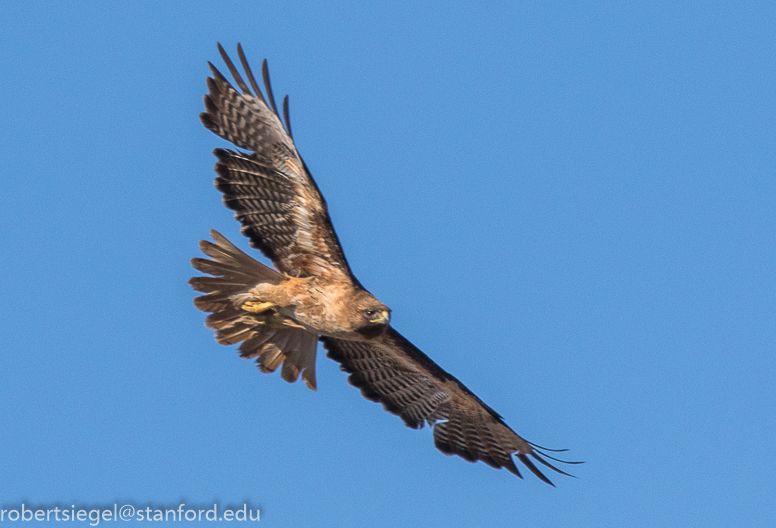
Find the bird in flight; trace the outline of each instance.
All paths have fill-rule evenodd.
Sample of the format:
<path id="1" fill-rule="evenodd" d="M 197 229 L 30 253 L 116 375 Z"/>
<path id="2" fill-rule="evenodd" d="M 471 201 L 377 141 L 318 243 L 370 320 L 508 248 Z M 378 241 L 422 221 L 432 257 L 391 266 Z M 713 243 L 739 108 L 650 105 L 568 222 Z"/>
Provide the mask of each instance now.
<path id="1" fill-rule="evenodd" d="M 262 373 L 280 369 L 282 379 L 293 383 L 301 376 L 308 387 L 316 390 L 315 363 L 318 340 L 366 398 L 381 403 L 387 411 L 397 415 L 411 428 L 432 427 L 435 446 L 442 452 L 507 470 L 522 478 L 512 454 L 543 482 L 553 485 L 534 462 L 557 473 L 572 476 L 546 460 L 571 464 L 546 453 L 560 451 L 543 448 L 524 439 L 507 426 L 502 417 L 389 325 L 391 310 L 365 289 L 351 271 L 329 217 L 325 201 L 293 142 L 286 95 L 283 101 L 283 122 L 273 96 L 266 59 L 261 66 L 266 96 L 262 92 L 239 44 L 236 50 L 250 87 L 219 43 L 219 51 L 239 91 L 209 62 L 213 78 L 207 78 L 208 93 L 204 97 L 206 111 L 199 115 L 205 127 L 241 150 L 216 149 L 215 185 L 241 225 L 241 233 L 274 264 L 274 270 L 243 252 L 213 229 L 211 241 L 200 241 L 200 249 L 210 258 L 192 258 L 193 267 L 207 275 L 191 278 L 190 285 L 204 294 L 194 299 L 195 307 L 210 313 L 205 324 L 216 332 L 216 342 L 225 345 L 239 344 L 242 358 L 255 358 Z"/>

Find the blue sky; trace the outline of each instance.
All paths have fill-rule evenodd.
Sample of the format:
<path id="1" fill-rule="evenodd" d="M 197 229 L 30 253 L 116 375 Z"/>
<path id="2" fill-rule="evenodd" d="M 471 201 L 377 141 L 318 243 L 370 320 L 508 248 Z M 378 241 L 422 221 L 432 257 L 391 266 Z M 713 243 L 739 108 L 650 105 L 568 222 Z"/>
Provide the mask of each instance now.
<path id="1" fill-rule="evenodd" d="M 3 74 L 0 114 L 4 192 L 0 193 L 2 350 L 0 366 L 0 504 L 40 505 L 253 504 L 267 526 L 635 526 L 764 526 L 776 524 L 773 438 L 776 434 L 776 216 L 776 6 L 767 2 L 598 2 L 414 4 L 277 2 L 93 3 L 23 2 L 4 7 L 0 52 Z M 353 389 L 335 363 L 319 355 L 317 393 L 258 370 L 215 341 L 191 301 L 189 260 L 212 227 L 248 248 L 212 183 L 213 149 L 226 144 L 199 125 L 208 59 L 219 66 L 218 40 L 231 52 L 239 40 L 255 68 L 268 57 L 276 96 L 289 93 L 295 141 L 324 194 L 346 254 L 359 280 L 393 309 L 394 326 L 504 416 L 517 433 L 541 445 L 569 448 L 577 479 L 554 477 L 557 488 L 438 453 L 428 429 L 414 432 Z"/>

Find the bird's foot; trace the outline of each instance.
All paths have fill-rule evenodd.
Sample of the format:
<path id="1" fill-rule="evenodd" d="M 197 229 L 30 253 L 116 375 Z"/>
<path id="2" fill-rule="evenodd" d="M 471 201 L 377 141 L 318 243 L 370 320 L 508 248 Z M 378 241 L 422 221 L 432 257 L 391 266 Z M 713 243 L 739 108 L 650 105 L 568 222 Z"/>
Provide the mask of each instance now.
<path id="1" fill-rule="evenodd" d="M 257 313 L 257 314 L 265 312 L 269 310 L 275 306 L 273 303 L 269 302 L 252 301 L 248 301 L 241 305 L 241 309 L 253 313 Z"/>

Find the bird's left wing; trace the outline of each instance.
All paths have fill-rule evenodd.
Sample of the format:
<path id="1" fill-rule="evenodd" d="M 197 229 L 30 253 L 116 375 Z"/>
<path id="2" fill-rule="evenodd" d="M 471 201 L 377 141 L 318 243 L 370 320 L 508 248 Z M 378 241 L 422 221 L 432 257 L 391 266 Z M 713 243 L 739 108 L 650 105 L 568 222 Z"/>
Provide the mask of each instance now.
<path id="1" fill-rule="evenodd" d="M 349 341 L 325 337 L 321 338 L 329 357 L 340 363 L 342 370 L 350 373 L 349 382 L 360 389 L 365 398 L 382 403 L 386 410 L 401 417 L 407 426 L 418 429 L 426 423 L 432 426 L 435 446 L 446 455 L 458 455 L 471 462 L 480 460 L 495 468 L 506 468 L 518 477 L 522 477 L 512 458 L 512 453 L 533 473 L 544 482 L 553 485 L 529 457 L 558 473 L 571 476 L 551 464 L 545 458 L 564 463 L 578 463 L 559 460 L 542 451 L 553 451 L 536 445 L 523 439 L 504 423 L 503 419 L 454 377 L 446 372 L 395 330 L 390 327 L 383 335 L 368 342 Z"/>

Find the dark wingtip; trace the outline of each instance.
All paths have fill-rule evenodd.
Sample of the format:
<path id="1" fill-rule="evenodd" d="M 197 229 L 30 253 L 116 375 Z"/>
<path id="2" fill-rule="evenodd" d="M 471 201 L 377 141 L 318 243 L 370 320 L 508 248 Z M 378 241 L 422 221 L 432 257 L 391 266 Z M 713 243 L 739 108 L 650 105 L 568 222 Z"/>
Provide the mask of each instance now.
<path id="1" fill-rule="evenodd" d="M 266 89 L 268 98 L 272 108 L 275 114 L 279 116 L 278 110 L 275 101 L 274 96 L 271 85 L 268 67 L 268 63 L 265 58 L 262 64 L 262 74 Z"/>
<path id="2" fill-rule="evenodd" d="M 218 130 L 218 126 L 211 116 L 203 112 L 199 116 L 201 122 L 204 127 L 210 131 L 214 131 Z"/>
<path id="3" fill-rule="evenodd" d="M 209 61 L 208 60 L 208 65 L 211 72 L 216 80 L 224 82 L 228 84 L 229 84 L 228 80 L 221 74 L 217 67 L 216 67 Z M 212 90 L 210 83 L 208 83 L 208 87 Z"/>
<path id="4" fill-rule="evenodd" d="M 546 483 L 554 487 L 555 486 L 533 463 L 525 454 L 520 453 L 517 456 L 520 461 L 536 476 L 541 480 Z"/>
<path id="5" fill-rule="evenodd" d="M 569 477 L 576 478 L 575 476 L 567 472 L 562 470 L 546 461 L 542 456 L 549 456 L 543 453 L 538 453 L 535 449 L 531 454 L 531 456 L 543 465 L 558 473 Z"/>
<path id="6" fill-rule="evenodd" d="M 251 85 L 256 93 L 256 97 L 266 104 L 262 92 L 259 87 L 256 81 L 252 71 L 246 58 L 242 47 L 239 42 L 237 45 L 237 51 L 239 59 Z"/>
<path id="7" fill-rule="evenodd" d="M 557 452 L 565 452 L 569 450 L 567 448 L 561 449 L 555 449 L 544 447 L 529 441 L 526 441 L 531 447 L 540 449 L 544 451 Z"/>
<path id="8" fill-rule="evenodd" d="M 242 78 L 239 72 L 233 63 L 224 49 L 219 42 L 218 46 L 219 52 L 223 60 L 230 72 L 236 83 L 240 89 L 243 93 L 243 94 L 252 96 L 251 90 L 248 87 Z"/>
<path id="9" fill-rule="evenodd" d="M 283 102 L 283 109 L 284 117 L 286 124 L 286 128 L 289 135 L 293 140 L 293 134 L 292 134 L 290 118 L 289 107 L 289 95 L 285 95 Z"/>
<path id="10" fill-rule="evenodd" d="M 515 475 L 521 479 L 523 479 L 523 477 L 516 465 L 514 463 L 510 458 L 511 465 L 507 465 L 503 466 L 506 467 L 508 471 Z"/>
<path id="11" fill-rule="evenodd" d="M 546 457 L 560 463 L 572 465 L 584 464 L 584 461 L 571 461 L 560 459 L 546 453 L 545 451 L 555 452 L 553 453 L 567 452 L 569 449 L 553 449 L 540 446 L 531 442 L 526 442 L 532 447 L 534 451 L 542 456 Z"/>

